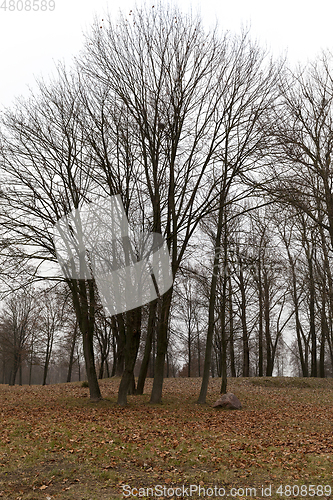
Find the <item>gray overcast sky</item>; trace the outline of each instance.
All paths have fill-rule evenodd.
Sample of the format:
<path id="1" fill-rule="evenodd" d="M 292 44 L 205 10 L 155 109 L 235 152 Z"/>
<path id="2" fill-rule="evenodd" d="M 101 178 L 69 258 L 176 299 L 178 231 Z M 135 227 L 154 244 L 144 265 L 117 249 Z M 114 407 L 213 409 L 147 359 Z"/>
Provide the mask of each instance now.
<path id="1" fill-rule="evenodd" d="M 10 11 L 8 6 L 15 4 L 20 8 L 20 1 L 14 0 L 0 0 L 0 7 L 7 5 L 7 10 L 0 8 L 0 58 L 1 62 L 0 105 L 9 105 L 15 96 L 27 94 L 27 85 L 33 86 L 35 76 L 48 75 L 58 60 L 70 61 L 72 57 L 78 53 L 83 44 L 83 32 L 89 29 L 95 14 L 102 19 L 107 10 L 116 17 L 120 8 L 126 13 L 134 7 L 135 2 L 130 0 L 55 0 L 55 8 L 52 12 Z M 304 62 L 309 58 L 313 58 L 319 53 L 321 48 L 333 49 L 332 17 L 333 9 L 332 2 L 328 0 L 317 0 L 311 3 L 303 0 L 282 0 L 273 3 L 265 0 L 195 0 L 177 0 L 177 5 L 185 12 L 192 5 L 195 11 L 199 7 L 203 18 L 209 26 L 217 18 L 222 28 L 239 32 L 241 25 L 251 25 L 252 36 L 268 47 L 277 55 L 288 49 L 289 60 L 293 63 L 299 61 Z M 36 4 L 41 6 L 42 0 L 35 0 Z M 149 0 L 146 5 L 153 5 L 154 0 Z"/>

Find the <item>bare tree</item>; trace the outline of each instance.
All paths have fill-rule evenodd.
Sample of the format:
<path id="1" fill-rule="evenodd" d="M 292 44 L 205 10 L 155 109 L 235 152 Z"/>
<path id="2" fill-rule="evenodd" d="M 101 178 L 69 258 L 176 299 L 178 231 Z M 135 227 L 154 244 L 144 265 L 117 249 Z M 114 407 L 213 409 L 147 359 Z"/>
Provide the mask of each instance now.
<path id="1" fill-rule="evenodd" d="M 41 342 L 43 344 L 44 358 L 43 380 L 42 384 L 45 385 L 46 383 L 48 371 L 53 349 L 56 338 L 64 329 L 68 313 L 67 308 L 68 292 L 57 290 L 51 288 L 42 290 L 40 299 L 41 305 L 41 309 L 39 315 L 39 323 Z"/>
<path id="2" fill-rule="evenodd" d="M 1 156 L 2 184 L 3 188 L 1 199 L 1 231 L 11 236 L 11 244 L 7 253 L 8 260 L 12 257 L 11 252 L 26 263 L 34 266 L 35 270 L 29 281 L 47 278 L 60 280 L 49 269 L 49 276 L 38 273 L 43 263 L 48 263 L 48 268 L 57 261 L 54 240 L 54 225 L 60 219 L 81 206 L 94 191 L 92 177 L 87 174 L 87 166 L 91 165 L 91 158 L 85 147 L 84 134 L 79 125 L 77 117 L 79 110 L 75 79 L 70 77 L 63 71 L 59 69 L 59 78 L 50 85 L 40 84 L 39 93 L 17 104 L 16 108 L 5 112 L 2 119 Z M 95 287 L 93 279 L 74 279 L 68 277 L 63 278 L 69 287 L 83 340 L 84 352 L 91 399 L 101 398 L 95 368 L 93 346 L 93 338 L 95 319 Z"/>
<path id="3" fill-rule="evenodd" d="M 23 361 L 28 355 L 30 343 L 30 337 L 33 331 L 39 327 L 39 317 L 40 307 L 38 303 L 36 295 L 32 289 L 31 289 L 11 297 L 6 301 L 4 309 L 2 313 L 0 330 L 1 338 L 2 354 L 3 358 L 10 362 L 10 369 L 9 384 L 14 386 L 16 379 L 18 370 L 20 374 L 20 384 L 22 384 L 22 365 Z"/>

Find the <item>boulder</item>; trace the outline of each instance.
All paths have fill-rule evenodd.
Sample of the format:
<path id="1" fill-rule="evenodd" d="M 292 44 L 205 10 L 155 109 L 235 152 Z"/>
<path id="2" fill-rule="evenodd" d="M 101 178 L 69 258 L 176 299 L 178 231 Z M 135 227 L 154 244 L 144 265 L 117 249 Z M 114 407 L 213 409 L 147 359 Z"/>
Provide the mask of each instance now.
<path id="1" fill-rule="evenodd" d="M 241 403 L 237 397 L 232 393 L 228 393 L 223 395 L 222 394 L 221 398 L 216 401 L 213 405 L 213 407 L 222 407 L 228 409 L 239 409 L 242 407 Z"/>

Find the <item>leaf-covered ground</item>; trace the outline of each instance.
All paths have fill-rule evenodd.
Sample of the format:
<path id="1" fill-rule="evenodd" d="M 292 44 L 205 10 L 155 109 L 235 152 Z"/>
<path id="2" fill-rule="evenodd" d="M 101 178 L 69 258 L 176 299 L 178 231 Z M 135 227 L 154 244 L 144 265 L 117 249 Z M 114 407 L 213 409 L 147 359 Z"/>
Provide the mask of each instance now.
<path id="1" fill-rule="evenodd" d="M 152 406 L 148 404 L 152 380 L 147 381 L 144 396 L 129 396 L 129 407 L 121 408 L 115 405 L 119 379 L 102 380 L 100 384 L 104 400 L 98 403 L 90 402 L 87 389 L 77 383 L 48 386 L 14 387 L 0 385 L 1 440 L 0 457 L 0 499 L 49 499 L 104 500 L 127 498 L 156 498 L 145 494 L 148 487 L 153 488 L 159 485 L 165 490 L 153 490 L 157 498 L 189 498 L 191 491 L 185 489 L 191 485 L 206 491 L 206 498 L 216 488 L 210 498 L 221 498 L 224 489 L 229 498 L 313 498 L 333 498 L 333 385 L 333 380 L 273 378 L 228 379 L 228 389 L 239 397 L 243 406 L 239 411 L 218 410 L 210 406 L 219 396 L 220 380 L 211 379 L 207 405 L 196 405 L 201 380 L 193 379 L 165 379 L 162 405 Z M 200 498 L 192 489 L 192 498 Z M 294 490 L 285 489 L 287 485 L 294 486 Z M 315 489 L 308 490 L 309 485 L 315 485 Z M 128 496 L 130 486 L 134 495 Z M 267 495 L 262 496 L 262 487 Z M 332 488 L 330 496 L 328 486 Z"/>

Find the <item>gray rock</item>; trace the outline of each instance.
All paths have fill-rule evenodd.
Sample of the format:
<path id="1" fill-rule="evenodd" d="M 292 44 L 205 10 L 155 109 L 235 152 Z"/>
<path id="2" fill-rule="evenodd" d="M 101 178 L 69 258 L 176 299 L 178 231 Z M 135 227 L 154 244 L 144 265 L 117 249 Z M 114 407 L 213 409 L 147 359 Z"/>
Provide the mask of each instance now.
<path id="1" fill-rule="evenodd" d="M 222 407 L 228 409 L 239 409 L 242 407 L 241 403 L 237 397 L 232 393 L 229 393 L 222 395 L 222 397 L 213 404 L 213 407 Z"/>

